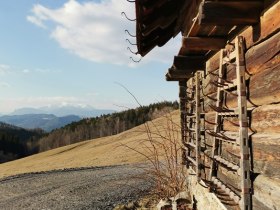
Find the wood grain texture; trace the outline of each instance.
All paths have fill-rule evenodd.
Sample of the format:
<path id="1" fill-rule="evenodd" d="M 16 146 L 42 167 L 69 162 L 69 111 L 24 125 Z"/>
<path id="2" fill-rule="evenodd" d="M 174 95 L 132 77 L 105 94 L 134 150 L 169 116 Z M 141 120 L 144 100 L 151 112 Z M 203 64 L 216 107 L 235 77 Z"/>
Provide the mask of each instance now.
<path id="1" fill-rule="evenodd" d="M 250 77 L 248 84 L 249 89 L 248 94 L 247 106 L 250 107 L 266 105 L 276 103 L 280 103 L 280 79 L 279 81 L 280 73 L 280 63 L 270 68 L 266 68 L 260 71 L 256 74 Z M 236 108 L 237 106 L 236 96 L 227 93 L 226 100 L 226 106 L 229 108 Z M 207 112 L 212 111 L 208 104 L 214 105 L 215 103 L 214 101 L 206 97 L 205 96 L 204 102 L 205 106 L 204 107 L 204 111 Z M 216 98 L 215 93 L 215 87 L 210 84 L 208 88 L 206 89 L 204 94 L 208 94 L 211 98 Z M 214 93 L 210 94 L 211 92 L 213 91 Z"/>
<path id="2" fill-rule="evenodd" d="M 253 134 L 250 139 L 253 153 L 252 152 L 253 162 L 253 169 L 254 173 L 258 174 L 259 173 L 264 175 L 270 177 L 280 178 L 280 134 L 273 133 L 267 134 L 260 133 L 258 134 Z M 231 158 L 229 154 L 239 154 L 240 150 L 238 146 L 235 146 L 231 144 L 223 143 L 223 148 L 224 152 L 223 153 L 224 158 L 234 162 L 234 163 L 238 163 L 238 159 L 233 156 Z M 226 155 L 226 152 L 231 153 Z"/>
<path id="3" fill-rule="evenodd" d="M 270 104 L 272 105 L 267 105 L 261 106 L 257 108 L 252 111 L 252 120 L 251 127 L 254 132 L 261 133 L 280 133 L 280 104 Z"/>
<path id="4" fill-rule="evenodd" d="M 270 8 L 261 16 L 260 23 L 256 25 L 247 28 L 239 35 L 244 37 L 245 39 L 246 44 L 246 48 L 249 49 L 253 46 L 267 39 L 271 36 L 276 33 L 280 30 L 280 18 L 278 18 L 280 13 L 280 1 L 278 1 L 275 5 Z M 218 69 L 219 63 L 219 53 L 217 53 L 214 55 L 208 60 L 206 64 L 207 68 L 208 71 L 212 71 Z"/>
<path id="5" fill-rule="evenodd" d="M 223 48 L 224 48 L 225 45 L 227 40 L 223 38 L 218 38 L 200 37 L 184 37 L 183 40 L 183 47 L 187 48 L 191 50 L 219 50 Z"/>
<path id="6" fill-rule="evenodd" d="M 268 39 L 255 46 L 251 47 L 246 53 L 246 68 L 248 72 L 252 75 L 253 73 L 253 75 L 267 68 L 270 68 L 280 63 L 280 32 L 279 32 Z"/>
<path id="7" fill-rule="evenodd" d="M 255 24 L 259 22 L 259 16 L 262 9 L 263 5 L 261 1 L 244 1 L 240 2 L 236 1 L 222 1 L 216 2 L 210 1 L 206 1 L 200 5 L 199 12 L 199 24 L 220 25 L 248 25 Z"/>

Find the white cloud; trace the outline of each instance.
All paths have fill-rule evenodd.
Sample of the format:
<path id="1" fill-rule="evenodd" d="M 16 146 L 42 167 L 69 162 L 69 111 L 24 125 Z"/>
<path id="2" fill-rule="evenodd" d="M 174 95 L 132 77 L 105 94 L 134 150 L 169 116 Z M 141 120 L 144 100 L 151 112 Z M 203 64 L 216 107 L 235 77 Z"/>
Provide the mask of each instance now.
<path id="1" fill-rule="evenodd" d="M 30 73 L 30 70 L 28 69 L 24 69 L 22 72 L 26 74 Z"/>
<path id="2" fill-rule="evenodd" d="M 6 82 L 0 82 L 0 87 L 4 88 L 8 88 L 12 86 L 8 83 Z"/>
<path id="3" fill-rule="evenodd" d="M 47 69 L 42 68 L 38 68 L 34 70 L 34 72 L 39 73 L 45 74 L 50 73 L 57 73 L 61 72 L 61 70 Z"/>
<path id="4" fill-rule="evenodd" d="M 114 0 L 104 0 L 100 2 L 95 2 L 91 1 L 80 3 L 75 0 L 70 0 L 61 7 L 56 9 L 51 9 L 39 4 L 35 5 L 32 10 L 32 15 L 27 16 L 27 20 L 36 25 L 45 28 L 48 21 L 53 24 L 50 27 L 51 32 L 50 33 L 51 37 L 58 42 L 61 47 L 79 56 L 80 57 L 91 61 L 103 63 L 111 63 L 115 64 L 126 65 L 130 63 L 129 57 L 133 55 L 127 50 L 128 43 L 124 39 L 129 38 L 124 31 L 126 29 L 135 34 L 135 22 L 130 22 L 120 15 L 123 10 L 129 17 L 133 18 L 135 14 L 134 4 L 126 1 Z M 171 62 L 170 59 L 179 50 L 178 45 L 173 43 L 169 48 L 158 50 L 158 49 L 152 54 L 143 60 L 148 61 L 156 60 L 162 62 L 166 61 Z"/>
<path id="5" fill-rule="evenodd" d="M 40 19 L 39 19 L 34 16 L 27 16 L 27 20 L 32 23 L 42 28 L 46 28 L 46 27 Z"/>
<path id="6" fill-rule="evenodd" d="M 1 75 L 9 73 L 11 68 L 9 65 L 4 64 L 0 64 L 0 74 L 3 74 Z"/>

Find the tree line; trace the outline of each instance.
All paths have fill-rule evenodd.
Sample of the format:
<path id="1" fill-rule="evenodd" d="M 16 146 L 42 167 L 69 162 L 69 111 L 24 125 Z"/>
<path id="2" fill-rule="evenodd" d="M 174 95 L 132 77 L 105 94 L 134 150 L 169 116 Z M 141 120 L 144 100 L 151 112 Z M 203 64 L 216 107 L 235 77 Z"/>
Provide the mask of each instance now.
<path id="1" fill-rule="evenodd" d="M 110 114 L 102 115 L 99 117 L 90 118 L 86 118 L 80 121 L 71 123 L 67 125 L 62 128 L 54 130 L 39 140 L 39 150 L 40 152 L 59 147 L 75 143 L 86 140 L 102 137 L 114 135 L 130 129 L 137 126 L 161 116 L 165 113 L 173 110 L 178 109 L 178 101 L 171 102 L 165 101 L 162 102 L 151 104 L 147 106 L 142 106 L 135 109 L 130 109 L 120 112 Z"/>
<path id="2" fill-rule="evenodd" d="M 25 129 L 15 126 L 0 122 L 0 163 L 1 163 L 25 157 L 34 154 L 59 147 L 64 146 L 78 142 L 96 138 L 114 135 L 122 132 L 164 115 L 164 113 L 178 109 L 178 101 L 172 102 L 165 101 L 163 102 L 156 103 L 146 106 L 142 106 L 135 109 L 130 109 L 123 111 L 91 118 L 85 118 L 77 122 L 74 122 L 58 129 L 56 129 L 49 133 L 44 132 L 42 129 Z"/>
<path id="3" fill-rule="evenodd" d="M 0 122 L 0 163 L 2 163 L 20 158 L 37 153 L 38 153 L 39 149 L 38 142 L 40 138 L 44 135 L 44 131 L 41 129 L 36 129 L 28 130 L 11 125 L 4 123 Z"/>

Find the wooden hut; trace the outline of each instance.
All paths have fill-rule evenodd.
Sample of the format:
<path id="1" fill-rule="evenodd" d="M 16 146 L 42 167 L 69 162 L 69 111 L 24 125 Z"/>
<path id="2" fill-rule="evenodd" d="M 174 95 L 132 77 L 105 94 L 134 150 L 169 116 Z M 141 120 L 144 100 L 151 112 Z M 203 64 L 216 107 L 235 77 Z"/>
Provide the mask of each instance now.
<path id="1" fill-rule="evenodd" d="M 238 209 L 247 210 L 254 209 L 265 210 L 280 209 L 280 78 L 280 1 L 268 0 L 136 0 L 136 24 L 138 53 L 144 56 L 156 46 L 162 46 L 170 39 L 180 33 L 182 34 L 182 45 L 166 75 L 166 81 L 177 81 L 179 85 L 179 91 L 182 134 L 182 142 L 184 146 L 184 162 L 189 169 L 190 173 L 188 180 L 189 188 L 198 209 Z"/>

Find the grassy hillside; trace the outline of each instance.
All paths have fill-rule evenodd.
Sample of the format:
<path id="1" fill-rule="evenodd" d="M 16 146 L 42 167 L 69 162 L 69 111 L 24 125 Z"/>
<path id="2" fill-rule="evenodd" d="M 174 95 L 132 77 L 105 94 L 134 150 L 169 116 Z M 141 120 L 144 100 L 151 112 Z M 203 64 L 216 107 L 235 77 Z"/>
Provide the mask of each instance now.
<path id="1" fill-rule="evenodd" d="M 91 139 L 114 135 L 130 129 L 140 125 L 146 122 L 154 119 L 164 114 L 174 110 L 178 109 L 178 101 L 173 102 L 163 101 L 146 106 L 142 106 L 134 109 L 130 109 L 123 111 L 92 118 L 86 118 L 77 122 L 74 122 L 63 127 L 64 128 L 57 129 L 40 139 L 39 144 L 39 151 L 41 152 L 56 148 Z"/>
<path id="2" fill-rule="evenodd" d="M 0 164 L 0 177 L 3 177 L 17 174 L 30 172 L 45 171 L 56 169 L 79 167 L 99 166 L 103 166 L 132 163 L 137 163 L 145 161 L 145 157 L 122 145 L 127 145 L 144 152 L 143 144 L 147 139 L 147 135 L 145 125 L 141 125 L 132 129 L 113 136 L 105 137 L 93 140 L 90 140 L 62 147 L 14 161 L 2 164 Z M 173 124 L 179 125 L 179 111 L 174 111 L 169 115 L 158 118 L 148 123 L 152 133 L 158 136 L 157 134 L 167 135 L 166 133 L 168 122 L 173 121 Z M 179 135 L 179 131 L 171 135 Z"/>

